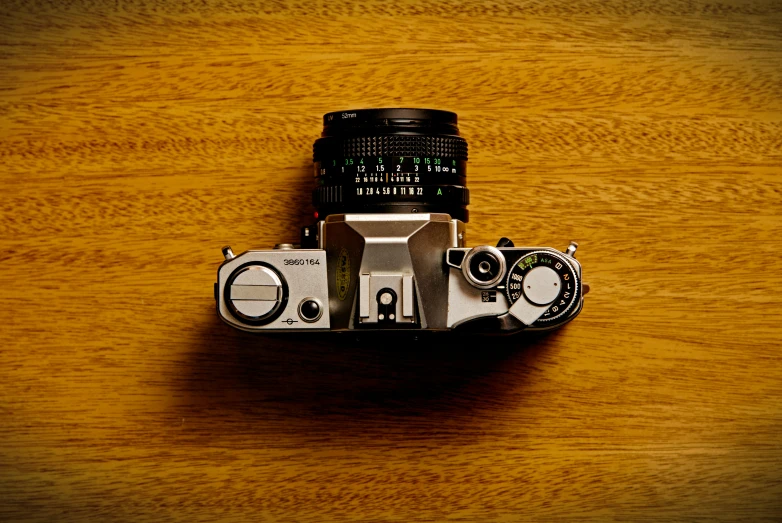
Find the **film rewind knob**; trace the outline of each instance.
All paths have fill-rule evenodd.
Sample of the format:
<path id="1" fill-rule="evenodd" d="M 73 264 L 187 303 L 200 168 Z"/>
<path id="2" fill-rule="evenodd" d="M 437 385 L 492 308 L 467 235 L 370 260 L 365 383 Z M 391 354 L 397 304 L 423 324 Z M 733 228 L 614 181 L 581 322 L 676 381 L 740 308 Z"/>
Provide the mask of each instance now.
<path id="1" fill-rule="evenodd" d="M 245 323 L 256 324 L 262 324 L 272 320 L 281 312 L 287 300 L 287 289 L 284 281 L 277 271 L 269 266 L 257 264 L 252 264 L 237 269 L 230 277 L 226 285 L 226 303 L 234 316 Z"/>

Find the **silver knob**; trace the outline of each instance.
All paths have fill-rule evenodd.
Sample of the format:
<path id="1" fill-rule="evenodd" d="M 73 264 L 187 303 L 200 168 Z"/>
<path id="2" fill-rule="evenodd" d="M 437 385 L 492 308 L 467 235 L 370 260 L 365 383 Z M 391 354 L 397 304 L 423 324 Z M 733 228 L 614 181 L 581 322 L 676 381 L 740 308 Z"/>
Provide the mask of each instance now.
<path id="1" fill-rule="evenodd" d="M 497 248 L 489 246 L 483 245 L 472 248 L 465 256 L 461 265 L 463 275 L 472 286 L 481 289 L 488 289 L 494 286 L 501 280 L 505 273 L 506 265 L 504 256 Z"/>
<path id="2" fill-rule="evenodd" d="M 229 278 L 227 285 L 226 302 L 234 316 L 243 321 L 253 323 L 262 322 L 271 318 L 281 311 L 285 301 L 285 286 L 279 274 L 270 267 L 258 265 L 251 265 L 238 270 Z"/>

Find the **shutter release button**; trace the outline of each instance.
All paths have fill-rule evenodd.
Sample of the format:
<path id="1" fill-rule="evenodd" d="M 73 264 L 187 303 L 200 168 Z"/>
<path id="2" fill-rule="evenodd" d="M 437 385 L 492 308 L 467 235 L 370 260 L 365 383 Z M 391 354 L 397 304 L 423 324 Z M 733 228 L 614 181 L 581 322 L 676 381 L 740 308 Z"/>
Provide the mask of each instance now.
<path id="1" fill-rule="evenodd" d="M 319 301 L 314 298 L 306 298 L 299 304 L 298 311 L 299 317 L 306 322 L 313 323 L 320 319 L 322 315 L 322 307 Z"/>

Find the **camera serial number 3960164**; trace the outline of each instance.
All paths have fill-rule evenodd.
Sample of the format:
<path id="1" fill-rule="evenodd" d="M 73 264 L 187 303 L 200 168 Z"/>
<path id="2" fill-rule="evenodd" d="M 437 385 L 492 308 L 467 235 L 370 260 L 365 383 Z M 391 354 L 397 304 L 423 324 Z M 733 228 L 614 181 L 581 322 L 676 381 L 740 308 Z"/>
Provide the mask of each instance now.
<path id="1" fill-rule="evenodd" d="M 250 250 L 236 256 L 229 246 L 222 249 L 225 260 L 218 269 L 215 297 L 220 318 L 233 327 L 249 331 L 352 331 L 377 330 L 446 331 L 454 329 L 501 333 L 548 330 L 559 327 L 576 317 L 582 308 L 585 291 L 580 263 L 575 259 L 576 243 L 572 241 L 565 251 L 544 247 L 518 247 L 504 236 L 496 245 L 465 246 L 465 225 L 468 221 L 469 192 L 466 186 L 467 143 L 459 134 L 456 114 L 447 111 L 416 109 L 369 109 L 325 114 L 323 135 L 313 143 L 316 186 L 312 195 L 318 221 L 302 229 L 300 245 L 280 244 L 269 250 Z"/>

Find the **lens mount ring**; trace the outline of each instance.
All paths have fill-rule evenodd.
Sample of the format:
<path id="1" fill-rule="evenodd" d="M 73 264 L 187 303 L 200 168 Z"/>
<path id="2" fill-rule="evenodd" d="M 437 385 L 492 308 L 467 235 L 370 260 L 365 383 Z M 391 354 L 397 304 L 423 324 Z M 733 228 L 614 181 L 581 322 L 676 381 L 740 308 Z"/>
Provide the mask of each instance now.
<path id="1" fill-rule="evenodd" d="M 506 270 L 506 264 L 505 259 L 501 252 L 496 248 L 488 245 L 481 245 L 473 248 L 467 253 L 461 265 L 462 273 L 470 285 L 479 289 L 488 289 L 494 287 L 502 280 Z"/>

